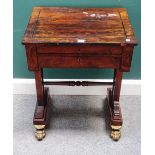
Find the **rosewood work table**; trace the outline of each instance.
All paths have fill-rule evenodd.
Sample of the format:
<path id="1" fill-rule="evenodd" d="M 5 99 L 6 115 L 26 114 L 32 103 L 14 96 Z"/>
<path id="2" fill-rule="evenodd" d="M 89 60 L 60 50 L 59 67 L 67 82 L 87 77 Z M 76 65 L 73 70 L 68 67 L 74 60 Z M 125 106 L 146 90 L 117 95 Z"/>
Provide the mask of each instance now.
<path id="1" fill-rule="evenodd" d="M 25 45 L 27 58 L 28 69 L 34 72 L 35 78 L 37 97 L 37 103 L 33 121 L 36 131 L 35 135 L 38 140 L 42 140 L 45 136 L 46 116 L 49 100 L 48 89 L 43 86 L 48 85 L 72 85 L 70 86 L 78 85 L 86 86 L 93 85 L 111 85 L 112 87 L 108 89 L 107 98 L 110 116 L 111 136 L 114 140 L 118 140 L 121 134 L 120 130 L 122 126 L 122 119 L 121 110 L 119 102 L 123 72 L 129 72 L 130 70 L 134 46 L 137 44 L 127 12 L 126 8 L 80 8 L 58 7 L 34 7 L 22 42 Z M 56 82 L 44 81 L 43 72 L 43 68 L 107 68 L 114 69 L 114 73 L 113 82 L 73 81 L 67 81 L 69 82 L 62 81 Z"/>

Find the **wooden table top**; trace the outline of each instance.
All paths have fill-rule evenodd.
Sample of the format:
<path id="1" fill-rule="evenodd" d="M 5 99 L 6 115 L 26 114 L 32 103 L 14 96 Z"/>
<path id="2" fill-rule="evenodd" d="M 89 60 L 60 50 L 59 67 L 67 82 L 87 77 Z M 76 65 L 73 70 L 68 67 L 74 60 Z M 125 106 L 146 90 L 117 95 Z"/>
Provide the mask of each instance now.
<path id="1" fill-rule="evenodd" d="M 22 42 L 24 44 L 35 43 L 40 44 L 44 43 L 55 44 L 61 43 L 70 44 L 84 43 L 111 44 L 123 44 L 121 43 L 130 44 L 136 44 L 136 39 L 133 32 L 131 24 L 128 17 L 127 10 L 124 8 L 81 8 L 59 7 L 34 7 Z"/>

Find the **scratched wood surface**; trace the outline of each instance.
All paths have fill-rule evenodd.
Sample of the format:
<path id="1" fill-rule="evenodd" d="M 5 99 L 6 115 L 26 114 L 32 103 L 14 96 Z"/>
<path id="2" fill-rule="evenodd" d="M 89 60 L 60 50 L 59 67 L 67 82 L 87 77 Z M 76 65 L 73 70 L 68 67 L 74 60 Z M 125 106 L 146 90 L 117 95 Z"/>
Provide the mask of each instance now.
<path id="1" fill-rule="evenodd" d="M 121 43 L 130 44 L 136 44 L 136 39 L 133 32 L 131 24 L 128 17 L 127 10 L 124 8 L 79 8 L 57 7 L 34 7 L 23 39 L 23 44 L 36 43 L 50 43 L 48 44 L 57 43 L 70 43 L 68 44 L 77 43 L 91 43 L 96 44 L 94 43 L 105 44 L 123 44 Z"/>

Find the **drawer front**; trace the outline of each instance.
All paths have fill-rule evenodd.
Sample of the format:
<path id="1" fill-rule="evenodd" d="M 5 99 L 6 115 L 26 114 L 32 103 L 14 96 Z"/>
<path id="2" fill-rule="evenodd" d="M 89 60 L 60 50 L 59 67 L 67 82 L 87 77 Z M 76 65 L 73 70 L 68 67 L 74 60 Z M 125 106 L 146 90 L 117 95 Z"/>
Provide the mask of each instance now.
<path id="1" fill-rule="evenodd" d="M 70 56 L 63 56 L 48 54 L 38 54 L 38 63 L 40 67 L 44 67 L 63 68 L 119 68 L 120 61 L 120 57 L 104 56 L 86 56 L 82 57 Z"/>
<path id="2" fill-rule="evenodd" d="M 37 52 L 40 53 L 55 53 L 59 54 L 62 53 L 66 53 L 83 54 L 106 54 L 104 55 L 108 54 L 115 55 L 120 54 L 122 53 L 122 49 L 121 46 L 110 46 L 106 45 L 108 46 L 98 45 L 80 45 L 76 46 L 70 45 L 43 45 L 45 46 L 41 45 L 43 46 L 37 46 Z"/>
<path id="3" fill-rule="evenodd" d="M 50 68 L 48 67 L 63 68 L 75 68 L 79 67 L 79 65 L 78 58 L 74 56 L 70 56 L 64 57 L 66 56 L 61 56 L 49 54 L 38 54 L 38 63 L 40 67 L 46 67 Z"/>
<path id="4" fill-rule="evenodd" d="M 101 57 L 97 56 L 93 56 L 95 57 L 81 57 L 79 58 L 80 66 L 80 67 L 89 68 L 119 68 L 120 62 L 120 57 L 104 56 L 99 56 Z"/>

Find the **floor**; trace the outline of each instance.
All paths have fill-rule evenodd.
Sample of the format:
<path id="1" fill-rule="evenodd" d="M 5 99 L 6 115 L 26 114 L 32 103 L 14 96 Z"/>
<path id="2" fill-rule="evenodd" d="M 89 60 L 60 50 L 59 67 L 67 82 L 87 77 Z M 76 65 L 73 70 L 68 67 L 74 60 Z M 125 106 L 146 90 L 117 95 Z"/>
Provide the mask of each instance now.
<path id="1" fill-rule="evenodd" d="M 36 98 L 34 95 L 14 95 L 14 155 L 140 155 L 141 143 L 141 128 L 140 130 L 141 122 L 141 96 L 121 96 L 120 102 L 122 110 L 123 117 L 123 121 L 122 134 L 121 139 L 117 142 L 113 141 L 110 137 L 110 130 L 108 125 L 108 121 L 107 104 L 104 96 L 52 96 L 52 102 L 50 105 L 50 115 L 47 116 L 50 118 L 46 131 L 46 138 L 42 141 L 37 141 L 34 136 L 35 129 L 33 128 L 32 121 L 35 106 Z"/>

